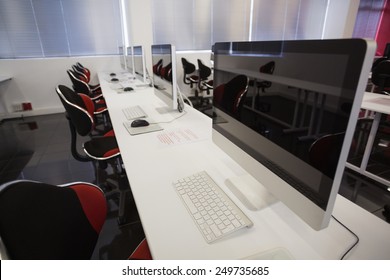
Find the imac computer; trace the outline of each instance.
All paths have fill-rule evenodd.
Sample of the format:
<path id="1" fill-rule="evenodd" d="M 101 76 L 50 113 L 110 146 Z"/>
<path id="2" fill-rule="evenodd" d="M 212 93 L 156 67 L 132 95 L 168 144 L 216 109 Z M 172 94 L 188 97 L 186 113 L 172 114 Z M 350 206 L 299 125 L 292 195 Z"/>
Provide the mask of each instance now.
<path id="1" fill-rule="evenodd" d="M 136 77 L 140 79 L 143 83 L 146 83 L 147 81 L 146 69 L 145 62 L 145 58 L 142 46 L 135 46 L 133 47 L 134 69 L 134 73 Z"/>
<path id="2" fill-rule="evenodd" d="M 214 47 L 214 115 L 222 117 L 225 121 L 213 123 L 213 141 L 237 162 L 247 171 L 227 180 L 226 184 L 239 199 L 251 210 L 258 211 L 275 203 L 281 202 L 315 230 L 326 228 L 330 220 L 351 143 L 376 46 L 374 42 L 361 39 L 337 39 L 335 40 L 314 40 L 216 43 Z M 245 84 L 243 88 L 233 82 L 238 75 Z M 338 139 L 330 143 L 327 139 Z M 240 93 L 236 94 L 238 88 Z"/>
<path id="3" fill-rule="evenodd" d="M 127 70 L 130 74 L 134 75 L 135 74 L 134 59 L 133 51 L 133 47 L 129 46 L 128 48 L 127 46 L 126 59 Z"/>
<path id="4" fill-rule="evenodd" d="M 155 90 L 155 94 L 169 106 L 169 110 L 177 110 L 178 108 L 177 82 L 176 77 L 176 57 L 175 46 L 168 44 L 160 44 L 158 45 L 152 45 L 151 48 L 152 57 L 153 75 L 153 83 Z"/>

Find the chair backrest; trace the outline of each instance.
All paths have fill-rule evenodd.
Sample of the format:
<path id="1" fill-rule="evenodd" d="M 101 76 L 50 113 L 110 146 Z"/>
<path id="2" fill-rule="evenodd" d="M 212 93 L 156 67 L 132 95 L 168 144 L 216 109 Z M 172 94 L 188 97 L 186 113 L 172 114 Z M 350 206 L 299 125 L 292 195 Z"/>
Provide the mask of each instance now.
<path id="1" fill-rule="evenodd" d="M 81 64 L 81 63 L 78 62 L 74 65 L 80 69 L 87 77 L 89 82 L 90 78 L 91 73 L 89 69 Z"/>
<path id="2" fill-rule="evenodd" d="M 90 80 L 89 77 L 83 72 L 84 71 L 75 65 L 72 65 L 72 68 L 74 76 L 79 79 L 87 83 L 89 83 Z"/>
<path id="3" fill-rule="evenodd" d="M 217 105 L 228 113 L 234 116 L 239 117 L 240 110 L 241 108 L 247 92 L 249 80 L 247 76 L 243 75 L 238 75 L 232 79 L 228 82 L 215 88 L 213 102 L 215 102 Z"/>
<path id="4" fill-rule="evenodd" d="M 153 73 L 158 76 L 161 76 L 161 74 L 160 74 L 163 63 L 163 59 L 160 59 L 157 63 L 153 65 Z"/>
<path id="5" fill-rule="evenodd" d="M 105 197 L 101 189 L 94 185 L 80 182 L 68 184 L 63 186 L 57 186 L 38 182 L 22 180 L 24 181 L 13 181 L 0 186 L 0 220 L 1 238 L 9 258 L 29 260 L 36 259 L 50 260 L 75 259 L 90 259 L 96 245 L 99 234 L 106 218 L 107 206 Z"/>
<path id="6" fill-rule="evenodd" d="M 161 68 L 160 72 L 160 76 L 164 79 L 168 81 L 172 81 L 172 64 L 171 62 L 169 63 L 165 66 Z"/>
<path id="7" fill-rule="evenodd" d="M 84 136 L 88 135 L 93 129 L 95 124 L 94 119 L 94 105 L 92 100 L 87 96 L 83 94 L 79 94 L 75 92 L 71 89 L 63 85 L 59 85 L 56 89 L 56 93 L 57 93 L 66 111 L 68 117 L 72 123 L 76 130 L 79 135 Z"/>
<path id="8" fill-rule="evenodd" d="M 73 89 L 78 93 L 83 93 L 87 95 L 90 95 L 91 93 L 90 87 L 89 87 L 88 83 L 78 78 L 78 77 L 74 71 L 69 69 L 67 70 L 68 76 L 69 76 L 73 86 Z"/>
<path id="9" fill-rule="evenodd" d="M 275 61 L 271 61 L 263 65 L 259 68 L 259 71 L 260 73 L 273 74 L 275 67 Z"/>
<path id="10" fill-rule="evenodd" d="M 199 59 L 197 59 L 199 72 L 199 79 L 203 81 L 208 79 L 208 78 L 211 74 L 211 68 L 207 66 Z"/>
<path id="11" fill-rule="evenodd" d="M 263 65 L 259 68 L 259 72 L 261 73 L 270 74 L 272 75 L 275 69 L 275 61 L 271 61 Z M 272 82 L 264 80 L 257 82 L 257 86 L 260 88 L 264 91 L 265 88 L 268 88 L 272 86 Z"/>
<path id="12" fill-rule="evenodd" d="M 194 72 L 195 72 L 196 68 L 196 66 L 192 63 L 191 63 L 183 57 L 181 58 L 184 74 L 186 75 L 190 74 Z"/>
<path id="13" fill-rule="evenodd" d="M 372 70 L 372 75 L 371 79 L 372 83 L 379 87 L 379 91 L 383 91 L 385 88 L 390 87 L 390 60 L 383 60 L 375 66 Z"/>
<path id="14" fill-rule="evenodd" d="M 309 161 L 311 165 L 312 165 L 323 173 L 332 178 L 334 177 L 337 166 L 339 159 L 338 157 L 340 153 L 344 139 L 345 133 L 341 132 L 339 133 L 331 134 L 323 136 L 312 143 L 309 149 Z"/>

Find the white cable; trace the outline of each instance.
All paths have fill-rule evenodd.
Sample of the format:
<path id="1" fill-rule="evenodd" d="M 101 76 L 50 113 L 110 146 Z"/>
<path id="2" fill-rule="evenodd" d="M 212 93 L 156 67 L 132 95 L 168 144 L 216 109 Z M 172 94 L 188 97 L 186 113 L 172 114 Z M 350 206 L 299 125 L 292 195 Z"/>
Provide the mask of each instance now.
<path id="1" fill-rule="evenodd" d="M 183 110 L 184 108 L 184 104 L 185 104 L 184 99 L 186 100 L 192 108 L 193 106 L 193 104 L 192 103 L 184 93 L 181 92 L 183 91 L 181 91 L 179 86 L 177 85 L 178 96 L 183 105 Z M 184 98 L 183 100 L 183 96 Z"/>

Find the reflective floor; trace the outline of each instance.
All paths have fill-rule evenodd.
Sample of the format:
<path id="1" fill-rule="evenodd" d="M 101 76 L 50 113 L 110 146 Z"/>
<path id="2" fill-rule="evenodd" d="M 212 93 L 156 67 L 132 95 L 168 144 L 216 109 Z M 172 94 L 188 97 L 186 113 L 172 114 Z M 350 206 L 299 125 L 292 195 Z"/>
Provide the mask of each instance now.
<path id="1" fill-rule="evenodd" d="M 0 184 L 15 179 L 31 179 L 53 184 L 62 184 L 75 181 L 95 182 L 95 175 L 93 165 L 88 162 L 79 162 L 72 157 L 70 150 L 70 133 L 67 121 L 64 114 L 49 115 L 10 120 L 6 120 L 0 124 Z M 144 237 L 142 226 L 139 221 L 134 203 L 128 203 L 126 210 L 130 223 L 123 225 L 119 225 L 117 220 L 118 202 L 116 198 L 108 199 L 109 212 L 92 259 L 126 259 Z M 340 189 L 340 194 L 382 219 L 386 219 L 382 213 L 384 204 L 390 204 L 390 193 L 385 186 L 366 180 L 356 174 L 346 171 Z M 86 139 L 79 139 L 80 144 Z"/>

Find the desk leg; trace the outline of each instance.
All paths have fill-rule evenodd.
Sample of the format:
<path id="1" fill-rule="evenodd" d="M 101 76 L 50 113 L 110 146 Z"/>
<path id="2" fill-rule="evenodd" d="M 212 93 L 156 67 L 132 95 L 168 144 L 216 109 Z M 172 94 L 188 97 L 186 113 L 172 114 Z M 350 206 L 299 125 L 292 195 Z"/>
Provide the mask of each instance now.
<path id="1" fill-rule="evenodd" d="M 300 121 L 300 125 L 297 127 L 296 123 L 298 122 L 298 115 L 301 97 L 301 89 L 298 90 L 298 91 L 295 108 L 294 111 L 294 115 L 293 122 L 290 128 L 284 129 L 283 128 L 283 133 L 291 133 L 305 131 L 309 128 L 308 127 L 304 127 L 304 123 L 305 119 L 307 105 L 308 99 L 308 92 L 305 90 L 304 100 L 302 104 L 302 111 Z"/>
<path id="2" fill-rule="evenodd" d="M 368 161 L 371 154 L 375 138 L 379 125 L 379 124 L 381 117 L 381 113 L 377 112 L 375 115 L 371 128 L 370 132 L 366 146 L 362 160 L 360 168 L 361 172 L 365 172 L 367 167 Z"/>

